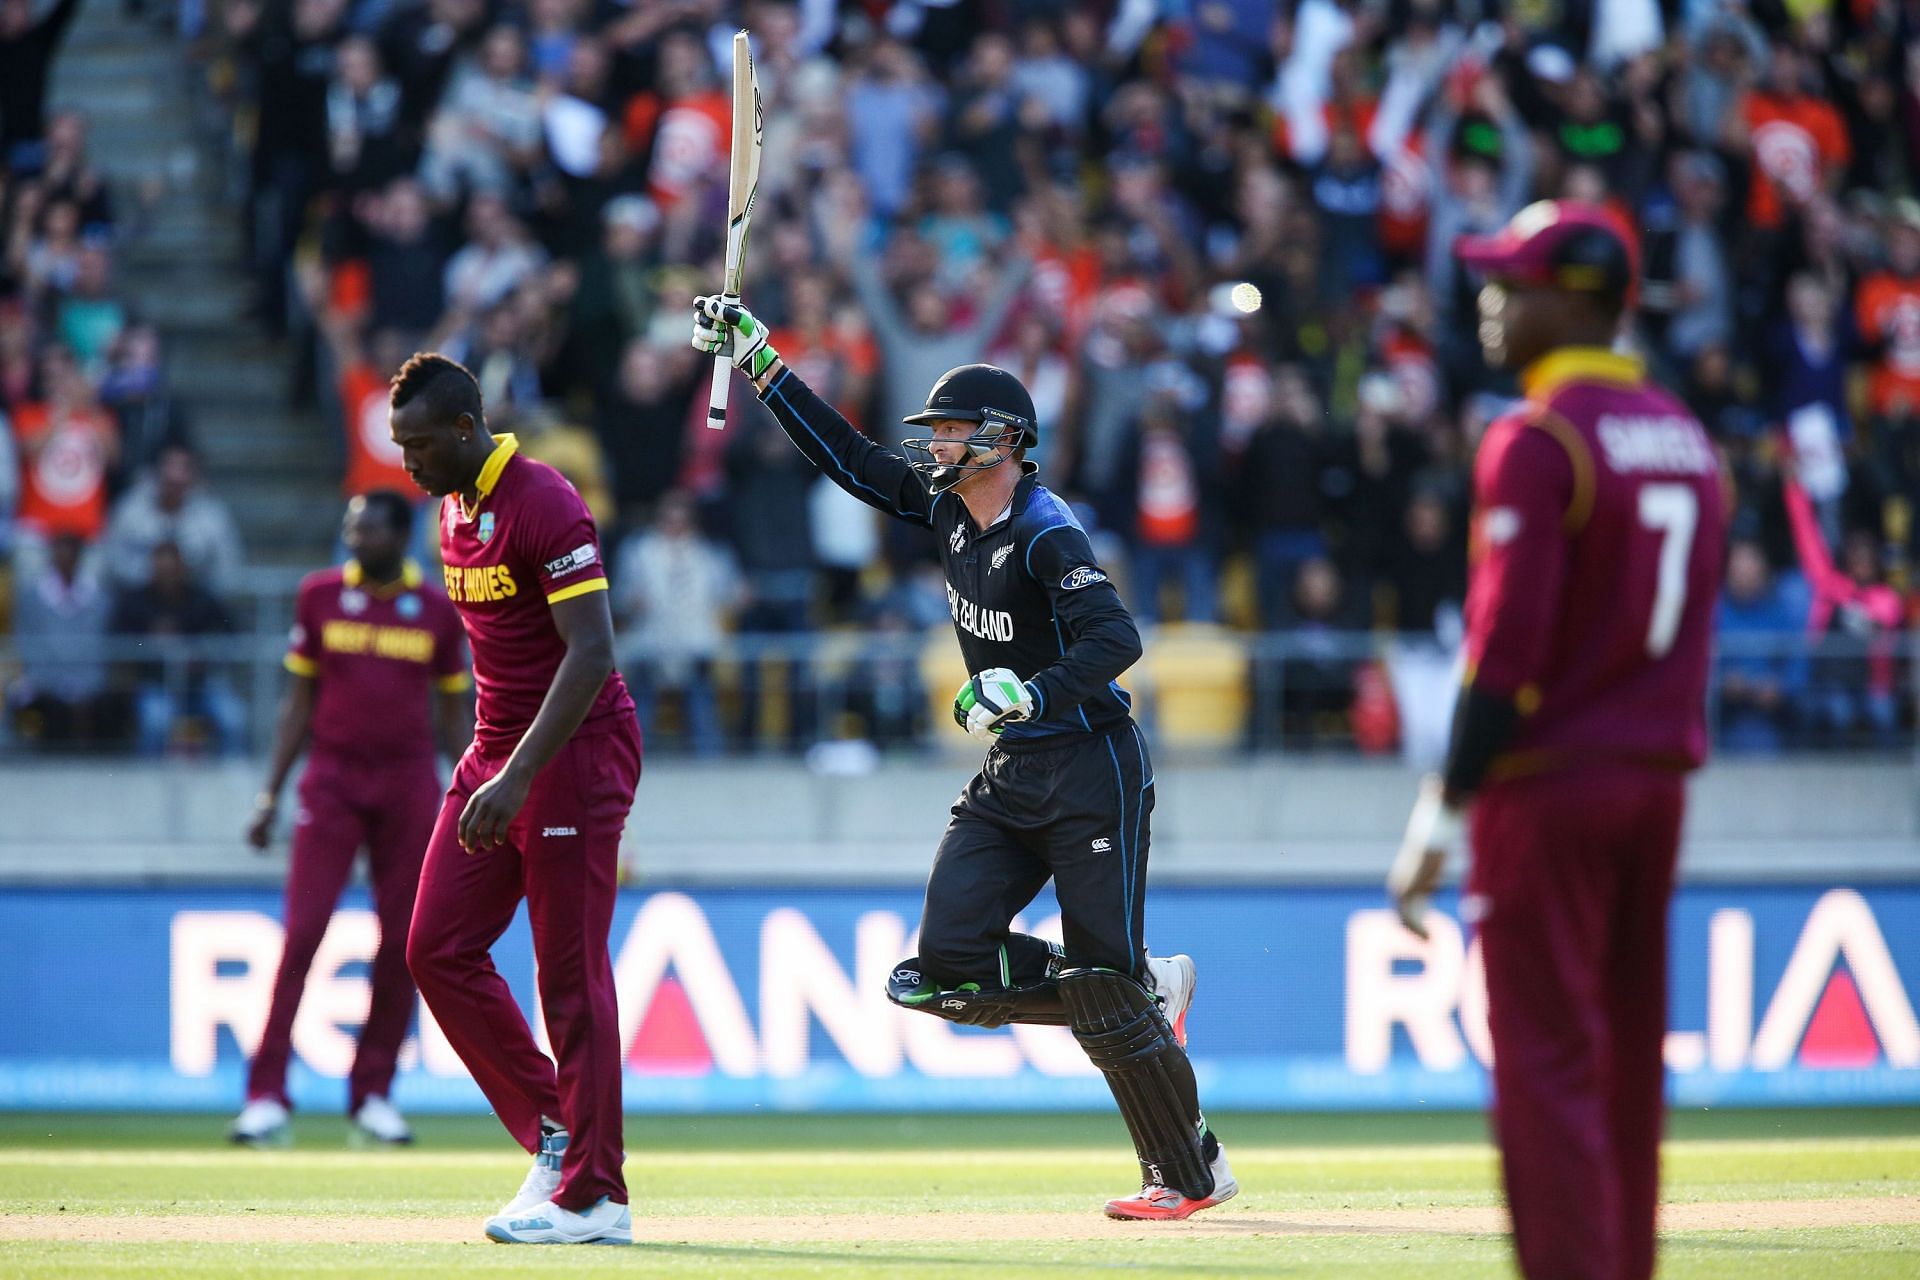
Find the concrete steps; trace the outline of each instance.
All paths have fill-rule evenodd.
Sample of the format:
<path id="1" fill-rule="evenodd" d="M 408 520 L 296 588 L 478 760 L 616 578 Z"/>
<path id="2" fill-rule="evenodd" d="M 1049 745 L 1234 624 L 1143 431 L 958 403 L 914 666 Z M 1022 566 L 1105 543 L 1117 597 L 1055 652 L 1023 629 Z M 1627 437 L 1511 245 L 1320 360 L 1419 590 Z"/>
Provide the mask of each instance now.
<path id="1" fill-rule="evenodd" d="M 203 92 L 203 72 L 173 36 L 152 23 L 127 18 L 114 0 L 84 0 L 53 71 L 49 106 L 86 111 L 93 159 L 113 185 L 124 239 L 118 255 L 118 287 L 136 312 L 162 331 L 170 380 L 205 455 L 210 482 L 241 524 L 250 563 L 307 567 L 328 555 L 339 529 L 339 444 L 316 406 L 292 402 L 294 351 L 262 334 L 246 316 L 255 292 L 246 264 L 245 209 L 233 195 L 237 182 L 222 122 Z"/>

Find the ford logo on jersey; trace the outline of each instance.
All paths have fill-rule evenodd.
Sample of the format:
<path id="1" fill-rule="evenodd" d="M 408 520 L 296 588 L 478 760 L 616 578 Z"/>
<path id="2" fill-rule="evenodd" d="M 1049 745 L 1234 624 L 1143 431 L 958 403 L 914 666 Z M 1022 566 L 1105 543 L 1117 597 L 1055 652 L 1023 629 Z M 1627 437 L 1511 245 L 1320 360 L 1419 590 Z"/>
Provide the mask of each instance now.
<path id="1" fill-rule="evenodd" d="M 1060 585 L 1062 590 L 1075 590 L 1107 580 L 1107 575 L 1101 570 L 1092 566 L 1082 566 L 1074 569 L 1063 578 Z"/>

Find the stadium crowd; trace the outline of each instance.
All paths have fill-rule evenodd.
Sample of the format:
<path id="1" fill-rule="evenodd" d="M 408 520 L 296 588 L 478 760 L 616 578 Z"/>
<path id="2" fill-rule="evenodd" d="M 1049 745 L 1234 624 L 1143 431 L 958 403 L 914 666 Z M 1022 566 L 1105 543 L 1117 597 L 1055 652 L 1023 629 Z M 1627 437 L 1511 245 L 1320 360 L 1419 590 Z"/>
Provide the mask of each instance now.
<path id="1" fill-rule="evenodd" d="M 1740 750 L 1886 742 L 1913 725 L 1906 648 L 1920 455 L 1919 19 L 1908 5 L 1679 0 L 1509 6 L 1465 0 L 1115 0 L 645 0 L 213 0 L 194 45 L 229 98 L 248 155 L 260 324 L 314 341 L 318 389 L 342 432 L 348 492 L 407 485 L 385 440 L 386 378 L 412 349 L 437 347 L 475 370 L 495 424 L 570 476 L 596 512 L 614 560 L 617 614 L 648 655 L 633 672 L 650 730 L 655 692 L 679 691 L 673 727 L 701 752 L 726 740 L 712 669 L 730 636 L 912 635 L 945 625 L 946 604 L 924 550 L 816 477 L 751 397 L 738 395 L 725 433 L 703 429 L 707 365 L 687 345 L 690 299 L 718 281 L 726 211 L 729 34 L 752 31 L 767 133 L 745 294 L 786 359 L 863 431 L 892 445 L 941 371 L 983 357 L 1019 374 L 1039 408 L 1043 474 L 1076 504 L 1142 620 L 1281 636 L 1269 716 L 1293 742 L 1376 740 L 1367 657 L 1337 642 L 1348 633 L 1393 633 L 1401 650 L 1452 648 L 1466 582 L 1468 469 L 1479 432 L 1516 392 L 1479 358 L 1471 279 L 1449 252 L 1457 234 L 1493 229 L 1534 198 L 1569 195 L 1609 205 L 1630 229 L 1644 269 L 1631 345 L 1695 407 L 1723 449 L 1738 492 L 1717 700 L 1723 745 Z M 113 307 L 111 207 L 84 159 L 84 123 L 61 116 L 48 125 L 44 161 L 11 175 L 0 321 L 0 410 L 12 419 L 14 542 L 51 538 L 50 567 L 15 573 L 16 630 L 47 609 L 77 613 L 76 539 L 136 537 L 162 584 L 173 554 L 201 605 L 127 605 L 144 582 L 120 581 L 119 624 L 217 626 L 219 577 L 240 551 L 194 480 L 177 415 L 152 409 L 155 335 Z M 84 521 L 50 524 L 37 474 L 51 423 L 93 423 L 99 492 Z M 912 738 L 927 701 L 867 682 L 861 716 L 871 737 Z"/>

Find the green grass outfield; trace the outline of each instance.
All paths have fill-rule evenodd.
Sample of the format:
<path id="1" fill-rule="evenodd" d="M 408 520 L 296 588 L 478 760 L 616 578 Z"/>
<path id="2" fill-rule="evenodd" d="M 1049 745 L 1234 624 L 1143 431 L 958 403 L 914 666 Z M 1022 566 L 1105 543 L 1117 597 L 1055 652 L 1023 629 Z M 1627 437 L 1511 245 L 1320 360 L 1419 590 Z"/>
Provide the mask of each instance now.
<path id="1" fill-rule="evenodd" d="M 1244 1190 L 1237 1200 L 1183 1224 L 1119 1224 L 1100 1217 L 1100 1203 L 1129 1186 L 1133 1166 L 1117 1118 L 1106 1116 L 766 1117 L 628 1118 L 628 1172 L 640 1244 L 629 1250 L 502 1247 L 480 1239 L 481 1221 L 516 1188 L 528 1162 L 486 1118 L 422 1119 L 419 1146 L 404 1152 L 353 1148 L 337 1116 L 300 1116 L 290 1149 L 241 1152 L 220 1142 L 225 1116 L 0 1115 L 0 1276 L 272 1276 L 505 1275 L 754 1277 L 915 1276 L 1467 1277 L 1509 1275 L 1509 1254 L 1494 1211 L 1496 1166 L 1478 1116 L 1419 1116 L 1235 1115 L 1216 1117 Z M 1693 1112 L 1675 1115 L 1667 1154 L 1662 1276 L 1739 1279 L 1920 1276 L 1920 1109 L 1847 1111 Z"/>

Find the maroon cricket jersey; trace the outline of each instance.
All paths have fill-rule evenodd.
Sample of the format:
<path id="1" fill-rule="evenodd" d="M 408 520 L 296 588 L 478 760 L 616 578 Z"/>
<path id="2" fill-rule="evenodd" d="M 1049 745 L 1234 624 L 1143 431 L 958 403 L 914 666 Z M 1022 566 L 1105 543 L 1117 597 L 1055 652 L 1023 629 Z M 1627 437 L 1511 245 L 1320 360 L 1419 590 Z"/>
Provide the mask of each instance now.
<path id="1" fill-rule="evenodd" d="M 487 747 L 513 746 L 531 724 L 567 651 L 551 617 L 551 605 L 608 587 L 594 523 L 582 498 L 555 468 L 518 455 L 516 437 L 502 434 L 477 480 L 478 503 L 469 510 L 457 492 L 442 499 L 441 545 L 446 591 L 464 622 L 471 645 L 477 689 L 476 741 Z M 636 711 L 618 670 L 611 672 L 582 725 L 583 731 L 617 717 L 633 718 Z"/>
<path id="2" fill-rule="evenodd" d="M 1603 760 L 1628 760 L 1676 770 L 1697 767 L 1706 755 L 1705 701 L 1711 633 L 1726 533 L 1726 498 L 1718 459 L 1700 422 L 1674 397 L 1647 382 L 1640 361 L 1595 348 L 1567 348 L 1541 359 L 1522 374 L 1527 403 L 1489 426 L 1475 460 L 1471 574 L 1467 606 L 1468 682 L 1516 701 L 1523 718 L 1489 775 L 1496 779 Z"/>
<path id="3" fill-rule="evenodd" d="M 430 759 L 435 749 L 432 690 L 457 691 L 467 686 L 466 660 L 459 618 L 445 596 L 425 586 L 418 566 L 408 561 L 400 581 L 380 589 L 367 583 L 358 562 L 308 575 L 300 584 L 285 667 L 316 682 L 311 728 L 313 754 L 362 764 Z"/>

